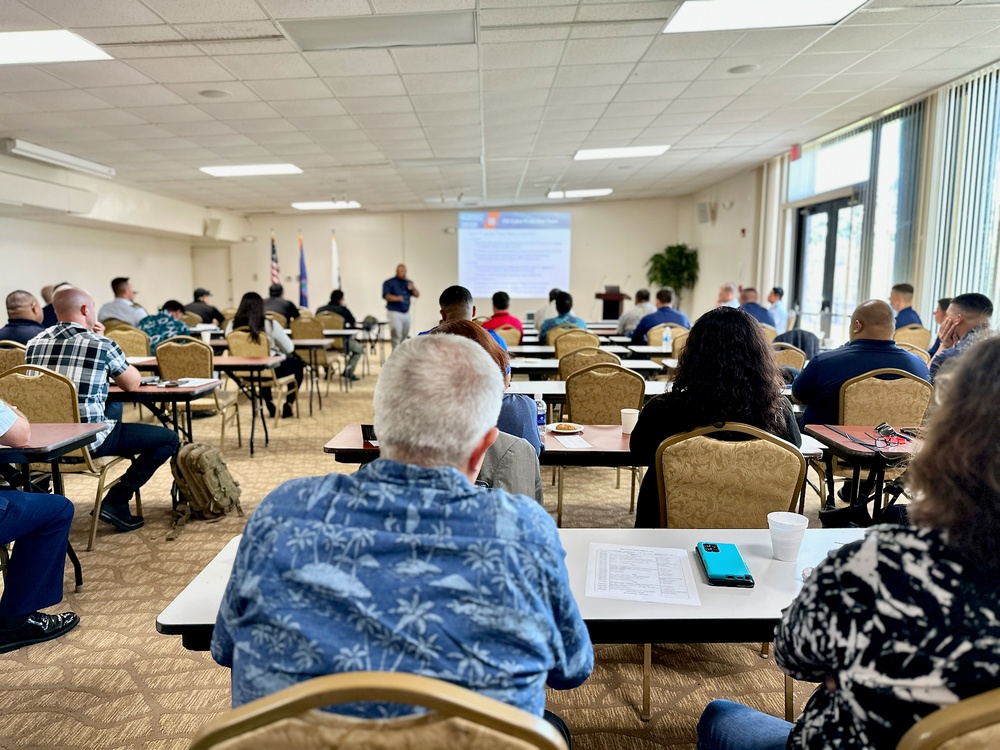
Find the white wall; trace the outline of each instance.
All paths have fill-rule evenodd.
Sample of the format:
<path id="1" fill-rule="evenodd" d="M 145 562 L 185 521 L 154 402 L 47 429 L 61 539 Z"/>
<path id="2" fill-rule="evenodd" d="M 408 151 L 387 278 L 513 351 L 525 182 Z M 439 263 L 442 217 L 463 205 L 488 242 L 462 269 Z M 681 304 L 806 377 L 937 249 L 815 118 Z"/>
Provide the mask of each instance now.
<path id="1" fill-rule="evenodd" d="M 90 291 L 98 305 L 111 299 L 110 280 L 117 276 L 129 276 L 138 292 L 137 301 L 151 311 L 168 299 L 175 298 L 187 304 L 192 292 L 192 269 L 190 241 L 186 240 L 0 217 L 0 264 L 5 270 L 0 288 L 0 301 L 14 289 L 24 289 L 40 297 L 41 286 L 67 281 Z"/>

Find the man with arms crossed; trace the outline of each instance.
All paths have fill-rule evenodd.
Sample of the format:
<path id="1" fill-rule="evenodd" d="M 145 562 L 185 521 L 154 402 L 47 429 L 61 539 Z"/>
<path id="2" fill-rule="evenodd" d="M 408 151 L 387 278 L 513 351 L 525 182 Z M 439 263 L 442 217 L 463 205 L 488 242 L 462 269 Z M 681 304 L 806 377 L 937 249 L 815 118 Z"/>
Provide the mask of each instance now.
<path id="1" fill-rule="evenodd" d="M 232 699 L 234 707 L 319 675 L 360 670 L 402 671 L 443 679 L 542 716 L 546 685 L 563 690 L 581 685 L 593 669 L 593 648 L 569 586 L 559 534 L 549 514 L 531 498 L 473 486 L 485 453 L 496 437 L 503 384 L 497 363 L 478 345 L 460 336 L 431 335 L 405 342 L 389 357 L 376 382 L 373 407 L 382 457 L 353 473 L 295 479 L 280 486 L 264 499 L 247 522 L 214 630 L 212 653 L 217 662 L 232 669 Z M 364 703 L 335 709 L 369 719 L 410 714 L 410 706 Z"/>
<path id="2" fill-rule="evenodd" d="M 396 275 L 383 283 L 382 294 L 387 303 L 387 315 L 391 336 L 391 343 L 393 350 L 409 336 L 411 317 L 409 311 L 411 298 L 418 298 L 420 294 L 413 282 L 406 278 L 407 270 L 405 264 L 398 264 L 396 271 Z"/>

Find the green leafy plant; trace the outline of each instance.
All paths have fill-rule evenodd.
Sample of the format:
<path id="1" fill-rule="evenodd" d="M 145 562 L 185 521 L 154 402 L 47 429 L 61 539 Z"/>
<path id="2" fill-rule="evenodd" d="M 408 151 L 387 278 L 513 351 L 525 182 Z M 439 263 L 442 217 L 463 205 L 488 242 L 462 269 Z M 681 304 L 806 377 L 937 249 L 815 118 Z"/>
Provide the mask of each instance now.
<path id="1" fill-rule="evenodd" d="M 650 283 L 661 287 L 670 286 L 674 288 L 679 301 L 683 289 L 693 288 L 698 279 L 699 265 L 697 249 L 691 249 L 684 243 L 667 246 L 661 253 L 652 256 L 647 263 L 649 267 L 647 278 Z"/>

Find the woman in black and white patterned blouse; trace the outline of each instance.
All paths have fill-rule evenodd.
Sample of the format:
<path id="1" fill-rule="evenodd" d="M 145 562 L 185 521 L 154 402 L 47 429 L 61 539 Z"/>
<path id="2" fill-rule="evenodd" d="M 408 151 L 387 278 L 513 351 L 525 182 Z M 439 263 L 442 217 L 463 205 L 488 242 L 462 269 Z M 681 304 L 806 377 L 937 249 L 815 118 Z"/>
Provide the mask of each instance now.
<path id="1" fill-rule="evenodd" d="M 775 656 L 780 668 L 796 679 L 821 683 L 794 725 L 729 701 L 713 701 L 704 712 L 698 727 L 700 750 L 754 750 L 787 748 L 894 748 L 903 734 L 921 718 L 942 707 L 1000 686 L 1000 557 L 1000 383 L 1000 338 L 991 338 L 966 351 L 945 385 L 921 452 L 910 465 L 906 480 L 915 498 L 910 514 L 915 527 L 877 526 L 862 540 L 844 546 L 816 567 L 776 631 Z"/>

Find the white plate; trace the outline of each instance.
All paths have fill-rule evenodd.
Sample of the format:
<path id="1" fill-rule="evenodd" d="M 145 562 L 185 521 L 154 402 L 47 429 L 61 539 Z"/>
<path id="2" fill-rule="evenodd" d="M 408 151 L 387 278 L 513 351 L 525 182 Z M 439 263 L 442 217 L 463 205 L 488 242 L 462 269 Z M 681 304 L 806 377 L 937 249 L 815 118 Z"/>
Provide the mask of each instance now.
<path id="1" fill-rule="evenodd" d="M 566 422 L 560 422 L 551 425 L 547 425 L 546 428 L 547 432 L 556 435 L 568 435 L 580 433 L 584 430 L 583 426 L 578 424 Z M 556 424 L 561 424 L 570 425 L 574 428 L 571 430 L 556 430 L 555 428 Z"/>

